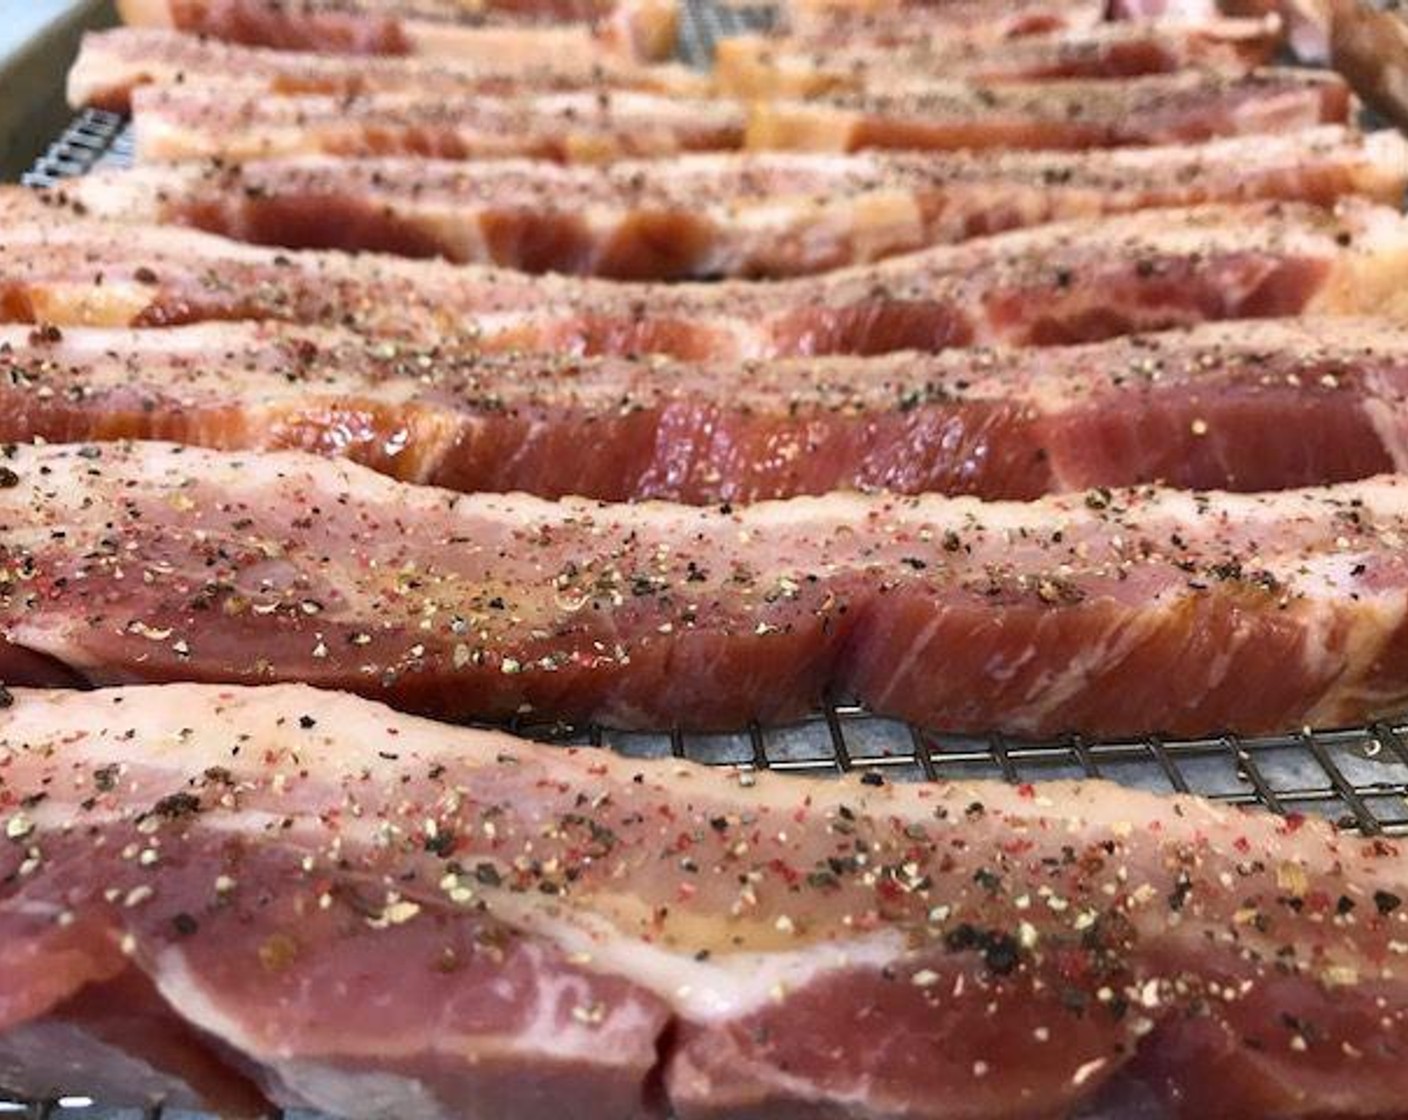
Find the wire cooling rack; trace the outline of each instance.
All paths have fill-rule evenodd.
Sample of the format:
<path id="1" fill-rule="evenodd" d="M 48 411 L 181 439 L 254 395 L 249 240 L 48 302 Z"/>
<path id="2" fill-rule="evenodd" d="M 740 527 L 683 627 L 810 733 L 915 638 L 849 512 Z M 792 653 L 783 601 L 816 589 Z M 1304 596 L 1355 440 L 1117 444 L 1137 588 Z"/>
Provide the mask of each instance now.
<path id="1" fill-rule="evenodd" d="M 804 722 L 777 728 L 751 727 L 737 734 L 629 733 L 597 729 L 515 727 L 517 733 L 547 741 L 606 745 L 631 757 L 676 757 L 703 763 L 822 776 L 863 769 L 897 780 L 1001 780 L 1013 783 L 1096 777 L 1156 793 L 1190 793 L 1229 804 L 1264 807 L 1281 814 L 1315 813 L 1367 834 L 1408 836 L 1408 724 L 1395 724 L 1259 738 L 1224 736 L 1193 740 L 1150 738 L 1115 742 L 1089 741 L 1076 737 L 1047 742 L 953 735 L 927 731 L 874 715 L 855 705 L 833 704 Z"/>
<path id="2" fill-rule="evenodd" d="M 84 109 L 74 118 L 64 131 L 45 151 L 21 180 L 24 185 L 37 188 L 54 186 L 64 179 L 82 175 L 100 166 L 126 166 L 131 164 L 133 138 L 126 118 L 114 113 L 93 109 Z"/>

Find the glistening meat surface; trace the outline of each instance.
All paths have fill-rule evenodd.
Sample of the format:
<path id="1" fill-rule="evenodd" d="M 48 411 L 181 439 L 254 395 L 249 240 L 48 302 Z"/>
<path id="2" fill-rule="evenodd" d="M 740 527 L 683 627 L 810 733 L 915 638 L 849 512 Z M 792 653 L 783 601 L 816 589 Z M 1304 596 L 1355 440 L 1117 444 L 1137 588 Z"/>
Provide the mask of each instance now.
<path id="1" fill-rule="evenodd" d="M 125 113 L 130 109 L 132 90 L 147 85 L 193 84 L 204 88 L 236 86 L 276 94 L 320 94 L 346 96 L 375 92 L 439 92 L 445 94 L 509 94 L 528 90 L 635 89 L 688 96 L 705 96 L 712 85 L 706 76 L 674 64 L 643 66 L 578 50 L 535 51 L 531 58 L 520 58 L 512 52 L 499 52 L 482 59 L 373 57 L 286 51 L 244 46 L 160 29 L 124 27 L 86 34 L 67 78 L 67 99 L 74 108 L 90 106 Z"/>
<path id="2" fill-rule="evenodd" d="M 1197 203 L 1275 198 L 1329 204 L 1349 193 L 1396 206 L 1408 183 L 1408 144 L 1393 130 L 1364 135 L 1335 125 L 1261 140 L 1251 152 L 1243 139 L 1222 139 L 1202 144 L 1073 153 L 766 153 L 681 156 L 664 167 L 652 161 L 625 161 L 597 168 L 508 160 L 468 165 L 455 161 L 305 157 L 227 165 L 156 166 L 89 174 L 64 184 L 65 195 L 90 215 L 128 221 L 183 224 L 244 241 L 289 247 L 384 251 L 523 269 L 633 279 L 789 276 L 807 274 L 1043 222 Z"/>
<path id="3" fill-rule="evenodd" d="M 179 686 L 63 695 L 19 691 L 1 718 L 0 1071 L 35 1095 L 78 1089 L 129 1102 L 205 1097 L 232 1115 L 251 1115 L 263 1099 L 355 1119 L 712 1117 L 871 1117 L 880 1120 L 1030 1120 L 1066 1115 L 1122 1078 L 1143 1085 L 1177 1116 L 1397 1116 L 1404 1093 L 1408 870 L 1397 843 L 1338 834 L 1326 826 L 1090 783 L 1015 787 L 976 783 L 907 786 L 746 775 L 554 747 L 411 720 L 354 698 L 291 687 L 247 690 Z M 103 999 L 126 999 L 128 1030 L 113 1032 Z M 64 1063 L 83 1062 L 81 1086 Z"/>
<path id="4" fill-rule="evenodd" d="M 408 91 L 367 93 L 356 97 L 317 95 L 270 97 L 262 92 L 182 85 L 140 87 L 131 93 L 138 156 L 144 160 L 221 159 L 234 161 L 297 154 L 378 155 L 407 154 L 479 159 L 515 154 L 558 159 L 600 159 L 741 146 L 757 149 L 852 151 L 867 149 L 1082 149 L 1197 141 L 1219 136 L 1270 133 L 1348 122 L 1351 98 L 1343 81 L 1333 74 L 1285 69 L 1233 77 L 1195 72 L 1149 77 L 1124 82 L 978 83 L 920 81 L 917 93 L 836 96 L 824 101 L 777 101 L 754 104 L 666 97 L 629 91 L 509 96 Z"/>
<path id="5" fill-rule="evenodd" d="M 1355 724 L 1400 713 L 1408 702 L 1408 633 L 1405 480 L 1391 475 L 1338 487 L 1249 496 L 1153 489 L 1100 489 L 1028 503 L 984 503 L 962 498 L 832 495 L 736 508 L 474 496 L 396 483 L 364 469 L 299 453 L 234 454 L 157 444 L 15 447 L 0 478 L 0 555 L 9 578 L 0 590 L 0 678 L 15 683 L 113 683 L 172 680 L 260 683 L 290 679 L 361 692 L 405 709 L 457 718 L 596 720 L 613 726 L 723 728 L 801 716 L 831 693 L 932 728 L 1042 736 L 1076 732 L 1099 736 L 1276 731 Z"/>
<path id="6" fill-rule="evenodd" d="M 380 335 L 427 339 L 457 334 L 487 349 L 619 354 L 664 353 L 691 359 L 737 359 L 945 348 L 979 344 L 1066 344 L 1211 320 L 1390 311 L 1402 299 L 1408 232 L 1403 216 L 1388 208 L 1346 199 L 1332 212 L 1291 202 L 1160 211 L 1011 232 L 809 279 L 668 286 L 525 275 L 486 268 L 327 252 L 262 250 L 184 229 L 106 223 L 63 209 L 62 196 L 15 191 L 0 195 L 0 316 L 12 322 L 158 327 L 207 320 L 268 319 L 354 327 Z"/>
<path id="7" fill-rule="evenodd" d="M 1362 478 L 1408 465 L 1408 332 L 1376 321 L 1324 320 L 1222 325 L 1085 346 L 1039 350 L 957 349 L 942 354 L 693 364 L 659 359 L 483 356 L 448 345 L 389 344 L 344 332 L 250 324 L 218 324 L 150 331 L 0 328 L 0 359 L 10 373 L 0 389 L 0 442 L 161 439 L 228 450 L 297 448 L 353 460 L 397 479 L 471 492 L 526 492 L 550 499 L 570 494 L 609 500 L 668 499 L 700 504 L 769 499 L 855 488 L 1029 499 L 1046 493 L 1152 482 L 1203 489 L 1270 490 Z"/>

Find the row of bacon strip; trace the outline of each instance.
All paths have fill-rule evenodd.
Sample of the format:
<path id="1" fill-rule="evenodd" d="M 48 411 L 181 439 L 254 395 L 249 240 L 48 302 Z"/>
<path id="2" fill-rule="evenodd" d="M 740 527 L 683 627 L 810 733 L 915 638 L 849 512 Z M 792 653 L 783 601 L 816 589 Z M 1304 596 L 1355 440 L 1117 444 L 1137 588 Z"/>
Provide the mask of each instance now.
<path id="1" fill-rule="evenodd" d="M 72 1094 L 243 1117 L 304 1108 L 347 1120 L 1040 1120 L 1051 1117 L 1394 1117 L 1408 1098 L 1408 860 L 1396 839 L 1103 783 L 891 782 L 878 771 L 826 781 L 549 745 L 423 719 L 723 733 L 796 719 L 839 697 L 926 729 L 1043 738 L 1276 733 L 1393 718 L 1408 701 L 1408 260 L 1408 141 L 1358 128 L 1359 104 L 1337 72 L 1277 66 L 1286 52 L 1337 63 L 1392 113 L 1398 27 L 1346 0 L 1121 0 L 786 0 L 771 33 L 722 42 L 710 74 L 668 62 L 681 14 L 666 0 L 121 0 L 128 27 L 88 36 L 68 80 L 72 103 L 132 113 L 139 165 L 0 200 L 0 1087 L 35 1100 Z"/>

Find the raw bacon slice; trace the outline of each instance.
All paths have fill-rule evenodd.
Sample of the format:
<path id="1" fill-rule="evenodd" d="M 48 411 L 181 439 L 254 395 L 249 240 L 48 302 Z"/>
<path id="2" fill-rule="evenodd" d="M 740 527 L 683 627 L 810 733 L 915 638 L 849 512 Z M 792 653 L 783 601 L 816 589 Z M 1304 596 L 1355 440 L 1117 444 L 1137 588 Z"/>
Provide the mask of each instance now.
<path id="1" fill-rule="evenodd" d="M 88 214 L 128 221 L 187 225 L 245 241 L 290 247 L 381 251 L 522 269 L 640 280 L 804 275 L 1053 220 L 1208 202 L 1279 198 L 1327 204 L 1352 193 L 1397 206 L 1408 186 L 1408 142 L 1391 130 L 1365 135 L 1334 126 L 1260 140 L 1251 152 L 1240 138 L 1195 145 L 1077 153 L 866 153 L 844 156 L 791 153 L 680 156 L 666 170 L 646 161 L 587 168 L 507 160 L 474 165 L 427 160 L 298 158 L 230 165 L 168 165 L 89 175 L 65 184 L 65 194 Z"/>
<path id="2" fill-rule="evenodd" d="M 0 442 L 162 439 L 229 450 L 298 448 L 353 460 L 397 479 L 471 492 L 527 492 L 550 498 L 571 494 L 607 500 L 668 499 L 695 504 L 748 501 L 859 488 L 1028 500 L 1046 493 L 1160 481 L 1182 487 L 1258 491 L 1357 479 L 1408 466 L 1408 332 L 1375 321 L 1325 320 L 1222 325 L 1058 350 L 955 350 L 936 356 L 693 364 L 651 360 L 478 356 L 446 346 L 391 346 L 342 332 L 231 323 L 137 332 L 1 329 Z"/>
<path id="3" fill-rule="evenodd" d="M 779 5 L 780 29 L 792 40 L 814 46 L 877 45 L 900 44 L 918 37 L 936 39 L 951 35 L 994 43 L 1031 34 L 1092 29 L 1105 18 L 1105 0 L 953 0 L 935 4 L 900 0 L 788 0 Z"/>
<path id="4" fill-rule="evenodd" d="M 710 79 L 677 64 L 643 66 L 569 49 L 537 52 L 527 60 L 508 53 L 479 61 L 331 55 L 245 47 L 159 29 L 120 28 L 84 35 L 78 56 L 68 74 L 68 100 L 74 108 L 89 106 L 125 113 L 130 110 L 132 89 L 146 85 L 238 86 L 275 94 L 321 94 L 344 97 L 374 92 L 414 92 L 452 95 L 521 93 L 526 90 L 625 89 L 697 97 L 710 93 Z"/>
<path id="5" fill-rule="evenodd" d="M 756 775 L 547 746 L 405 718 L 358 699 L 306 689 L 178 686 L 65 694 L 18 691 L 3 718 L 5 847 L 0 848 L 0 1042 L 59 1022 L 71 1043 L 85 1023 L 71 1008 L 120 985 L 151 990 L 153 1032 L 209 1037 L 236 1084 L 252 1077 L 274 1104 L 351 1117 L 621 1119 L 868 1116 L 882 1120 L 1041 1120 L 1096 1103 L 1123 1077 L 1182 1117 L 1395 1116 L 1408 1085 L 1399 1041 L 1405 1031 L 1405 859 L 1398 842 L 1095 782 L 1016 788 L 987 783 L 905 785 Z M 129 1033 L 71 1089 L 123 1089 L 121 1053 L 142 1043 Z M 52 1062 L 74 1051 L 60 1043 L 43 1054 Z"/>
<path id="6" fill-rule="evenodd" d="M 360 692 L 404 709 L 452 718 L 588 720 L 618 727 L 729 729 L 799 717 L 833 694 L 933 729 L 1032 736 L 1253 733 L 1356 724 L 1400 714 L 1408 703 L 1407 480 L 1396 474 L 1334 487 L 1257 495 L 1105 488 L 1028 503 L 984 503 L 968 498 L 833 495 L 732 508 L 471 495 L 398 483 L 356 466 L 296 452 L 226 453 L 158 443 L 17 447 L 7 459 L 0 501 L 0 562 L 11 577 L 0 589 L 0 679 L 22 685 L 188 680 L 254 684 L 291 680 Z"/>
<path id="7" fill-rule="evenodd" d="M 949 149 L 1018 148 L 1089 148 L 1196 141 L 1222 135 L 1287 132 L 1320 124 L 1347 122 L 1352 100 L 1342 79 L 1328 72 L 1272 69 L 1238 77 L 1193 72 L 1152 76 L 1120 82 L 1001 83 L 994 85 L 955 83 L 947 86 L 926 78 L 916 81 L 913 92 L 841 95 L 822 101 L 765 101 L 756 104 L 750 114 L 747 143 L 750 148 L 777 150 L 854 151 L 870 148 Z"/>
<path id="8" fill-rule="evenodd" d="M 472 60 L 500 59 L 505 51 L 527 61 L 565 47 L 657 60 L 672 56 L 676 43 L 679 11 L 673 0 L 476 0 L 468 4 L 453 0 L 117 0 L 124 23 L 138 26 L 167 27 L 248 45 L 297 50 L 368 55 L 421 55 Z"/>
<path id="9" fill-rule="evenodd" d="M 814 97 L 840 92 L 881 92 L 897 79 L 912 86 L 923 78 L 942 80 L 961 78 L 985 81 L 1132 77 L 1194 68 L 1240 74 L 1271 62 L 1280 40 L 1279 20 L 1273 18 L 1240 20 L 1226 19 L 1197 23 L 1112 23 L 1076 33 L 1065 31 L 994 43 L 981 38 L 974 41 L 947 35 L 931 40 L 915 39 L 882 48 L 866 45 L 824 51 L 761 35 L 724 37 L 716 46 L 715 69 L 722 91 L 737 97 Z"/>
<path id="10" fill-rule="evenodd" d="M 78 216 L 62 199 L 14 188 L 0 198 L 0 318 L 13 322 L 108 326 L 169 326 L 205 320 L 268 319 L 354 328 L 418 341 L 459 335 L 486 349 L 592 354 L 663 353 L 689 359 L 736 359 L 917 350 L 1000 343 L 1031 345 L 1068 344 L 1213 320 L 1395 311 L 1401 307 L 1408 259 L 1408 221 L 1389 208 L 1347 198 L 1333 212 L 1292 202 L 1158 211 L 1015 231 L 810 279 L 661 286 L 556 277 L 388 257 L 254 248 L 182 228 L 121 225 Z"/>
<path id="11" fill-rule="evenodd" d="M 1272 69 L 1238 78 L 1194 73 L 1142 78 L 1127 83 L 927 84 L 922 93 L 839 97 L 823 102 L 777 101 L 754 104 L 666 97 L 627 91 L 488 97 L 475 94 L 395 92 L 348 97 L 320 95 L 269 97 L 262 92 L 174 85 L 138 88 L 131 94 L 139 159 L 159 161 L 219 158 L 227 162 L 305 154 L 352 156 L 413 155 L 472 160 L 517 155 L 581 161 L 735 148 L 855 151 L 868 148 L 967 149 L 1077 149 L 1184 142 L 1234 134 L 1279 133 L 1348 120 L 1351 97 L 1335 75 Z"/>
<path id="12" fill-rule="evenodd" d="M 528 157 L 566 162 L 594 162 L 633 157 L 657 157 L 681 152 L 737 149 L 744 143 L 746 112 L 729 101 L 695 100 L 609 90 L 499 98 L 476 94 L 376 93 L 352 98 L 318 95 L 278 97 L 227 89 L 147 86 L 132 91 L 135 144 L 139 161 L 213 158 L 235 161 L 315 153 L 345 156 L 424 156 L 461 160 Z"/>

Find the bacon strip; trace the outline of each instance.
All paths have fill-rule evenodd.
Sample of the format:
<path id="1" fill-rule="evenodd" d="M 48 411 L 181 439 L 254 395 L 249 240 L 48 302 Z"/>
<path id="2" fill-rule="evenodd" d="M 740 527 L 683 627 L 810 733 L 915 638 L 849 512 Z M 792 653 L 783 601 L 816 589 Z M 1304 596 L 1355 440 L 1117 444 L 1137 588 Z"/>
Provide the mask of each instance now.
<path id="1" fill-rule="evenodd" d="M 474 94 L 377 93 L 351 98 L 317 95 L 277 97 L 223 88 L 144 87 L 132 91 L 136 153 L 141 161 L 212 159 L 235 161 L 314 153 L 344 156 L 424 156 L 460 160 L 527 157 L 565 162 L 590 162 L 740 148 L 745 135 L 746 115 L 742 107 L 728 101 L 694 100 L 609 90 L 509 97 Z"/>
<path id="2" fill-rule="evenodd" d="M 805 275 L 1014 228 L 1087 216 L 1211 202 L 1277 198 L 1327 204 L 1353 193 L 1396 206 L 1408 185 L 1408 145 L 1396 131 L 1364 134 L 1328 127 L 1261 140 L 1251 152 L 1240 138 L 1197 145 L 1078 153 L 870 153 L 842 156 L 795 153 L 702 155 L 678 158 L 667 169 L 642 161 L 587 168 L 507 160 L 476 165 L 428 160 L 296 158 L 224 166 L 174 165 L 92 174 L 65 185 L 66 195 L 89 214 L 127 221 L 182 224 L 261 245 L 379 251 L 514 268 L 642 280 Z"/>
<path id="3" fill-rule="evenodd" d="M 955 350 L 939 356 L 692 365 L 659 360 L 484 357 L 442 346 L 392 346 L 340 332 L 224 324 L 150 332 L 0 330 L 0 354 L 10 375 L 0 390 L 0 442 L 163 439 L 229 450 L 293 448 L 346 457 L 397 479 L 471 492 L 528 492 L 552 499 L 571 493 L 605 500 L 670 499 L 696 504 L 751 501 L 858 488 L 1025 499 L 1048 493 L 1160 481 L 1183 487 L 1259 491 L 1350 480 L 1408 466 L 1408 332 L 1376 322 L 1329 321 L 1234 324 L 1049 351 Z"/>
<path id="4" fill-rule="evenodd" d="M 749 118 L 748 147 L 776 150 L 855 151 L 870 148 L 948 149 L 965 148 L 1087 148 L 1194 141 L 1221 135 L 1282 133 L 1321 124 L 1347 122 L 1352 100 L 1342 79 L 1328 72 L 1273 69 L 1237 77 L 1193 72 L 1132 79 L 1125 82 L 1076 82 L 945 86 L 927 78 L 916 79 L 911 92 L 836 96 L 823 102 L 777 101 L 756 103 Z"/>
<path id="5" fill-rule="evenodd" d="M 86 34 L 68 77 L 68 101 L 75 108 L 90 106 L 124 113 L 130 110 L 132 89 L 146 85 L 240 86 L 250 90 L 282 94 L 321 94 L 344 97 L 369 93 L 508 94 L 527 90 L 626 89 L 694 97 L 707 96 L 712 84 L 707 77 L 677 64 L 638 65 L 563 45 L 561 49 L 536 52 L 528 59 L 507 51 L 482 59 L 343 56 L 247 47 L 161 29 L 119 28 Z"/>
<path id="6" fill-rule="evenodd" d="M 137 0 L 118 0 L 118 11 L 126 24 L 148 27 L 167 27 L 252 46 L 365 55 L 416 55 L 474 60 L 514 57 L 529 62 L 563 48 L 649 60 L 667 59 L 675 52 L 679 10 L 673 0 L 476 0 L 471 5 L 452 0 Z"/>
<path id="7" fill-rule="evenodd" d="M 1202 140 L 1223 135 L 1274 133 L 1347 121 L 1351 97 L 1338 77 L 1311 72 L 1271 70 L 1236 78 L 1198 73 L 1142 78 L 1126 83 L 926 84 L 922 93 L 837 98 L 826 102 L 764 101 L 753 106 L 614 91 L 497 98 L 473 94 L 373 93 L 351 98 L 315 95 L 273 98 L 250 91 L 172 85 L 138 88 L 131 94 L 139 158 L 160 161 L 218 157 L 228 162 L 317 152 L 345 156 L 410 155 L 468 159 L 523 155 L 564 160 L 595 160 L 742 146 L 754 148 L 853 151 L 869 148 L 972 149 L 1080 149 Z"/>
<path id="8" fill-rule="evenodd" d="M 946 35 L 878 48 L 867 44 L 825 50 L 783 39 L 751 34 L 721 39 L 716 48 L 715 71 L 723 91 L 737 97 L 811 97 L 843 92 L 882 92 L 898 80 L 913 87 L 920 79 L 997 81 L 1132 77 L 1194 68 L 1240 74 L 1271 62 L 1280 40 L 1280 20 L 1270 17 L 1262 19 L 1222 19 L 1199 23 L 1112 23 L 1074 32 L 1061 31 L 994 43 L 982 36 L 972 40 Z"/>
<path id="9" fill-rule="evenodd" d="M 1064 31 L 1078 32 L 1092 29 L 1104 19 L 1106 5 L 1104 0 L 952 0 L 936 4 L 896 0 L 787 0 L 779 5 L 781 30 L 792 40 L 812 46 L 897 45 L 918 37 L 937 39 L 947 36 L 998 43 L 1020 36 Z"/>
<path id="10" fill-rule="evenodd" d="M 354 1118 L 499 1116 L 585 1118 L 863 1115 L 891 1120 L 1037 1120 L 1113 1097 L 1122 1080 L 1182 1116 L 1393 1115 L 1408 1087 L 1399 1041 L 1405 1028 L 1405 858 L 1397 843 L 1097 782 L 1014 788 L 988 783 L 901 785 L 749 775 L 530 744 L 501 735 L 423 723 L 346 696 L 292 688 L 177 687 L 63 695 L 20 691 L 2 719 L 6 845 L 0 849 L 0 1056 L 25 1051 L 18 1088 L 93 1092 L 138 1104 L 194 1083 L 250 1110 L 259 1099 Z M 132 994 L 126 1032 L 103 1032 L 103 998 Z M 157 1042 L 212 1039 L 179 1052 L 152 1068 Z M 123 1058 L 146 1065 L 146 1086 L 123 1078 Z"/>
<path id="11" fill-rule="evenodd" d="M 379 335 L 424 340 L 458 334 L 487 349 L 613 354 L 665 353 L 684 358 L 727 360 L 1001 344 L 1067 344 L 1214 320 L 1393 311 L 1401 305 L 1408 254 L 1408 221 L 1390 209 L 1347 198 L 1333 213 L 1291 202 L 1160 211 L 1011 232 L 814 278 L 661 287 L 555 277 L 378 256 L 261 249 L 178 228 L 121 225 L 77 216 L 53 198 L 16 189 L 0 197 L 0 317 L 8 321 L 101 326 L 168 326 L 205 320 L 264 319 L 353 327 Z"/>
<path id="12" fill-rule="evenodd" d="M 563 719 L 626 727 L 727 729 L 802 716 L 828 694 L 859 699 L 876 711 L 932 728 L 1029 736 L 1254 733 L 1363 723 L 1400 712 L 1408 701 L 1408 517 L 1403 476 L 1256 496 L 1150 489 L 1094 491 L 1024 503 L 985 503 L 963 498 L 829 495 L 733 508 L 478 496 L 397 483 L 352 465 L 294 452 L 243 455 L 153 443 L 14 448 L 0 500 L 0 562 L 12 578 L 0 587 L 0 678 L 13 683 L 111 684 L 136 681 L 305 682 L 379 697 L 401 709 L 459 719 Z"/>

